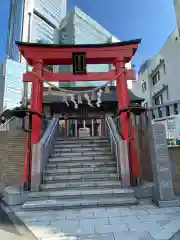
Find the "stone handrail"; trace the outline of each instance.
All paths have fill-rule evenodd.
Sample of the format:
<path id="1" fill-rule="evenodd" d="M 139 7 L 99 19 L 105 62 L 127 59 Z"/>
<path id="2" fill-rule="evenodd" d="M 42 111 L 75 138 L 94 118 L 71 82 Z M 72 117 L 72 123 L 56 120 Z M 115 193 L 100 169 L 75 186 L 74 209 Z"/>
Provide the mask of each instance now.
<path id="1" fill-rule="evenodd" d="M 56 138 L 59 132 L 59 118 L 53 118 L 49 123 L 39 143 L 32 146 L 33 151 L 32 149 L 32 174 L 31 191 L 39 191 L 40 184 L 43 182 L 43 176 L 44 168 L 52 152 L 52 148 Z"/>
<path id="2" fill-rule="evenodd" d="M 112 118 L 113 117 L 107 116 L 105 118 L 106 133 L 110 141 L 112 153 L 114 154 L 116 158 L 117 166 L 118 180 L 122 179 L 121 180 L 121 183 L 122 187 L 130 187 L 130 181 L 129 164 L 127 146 L 127 142 L 124 140 L 122 140 L 116 128 L 116 126 Z"/>

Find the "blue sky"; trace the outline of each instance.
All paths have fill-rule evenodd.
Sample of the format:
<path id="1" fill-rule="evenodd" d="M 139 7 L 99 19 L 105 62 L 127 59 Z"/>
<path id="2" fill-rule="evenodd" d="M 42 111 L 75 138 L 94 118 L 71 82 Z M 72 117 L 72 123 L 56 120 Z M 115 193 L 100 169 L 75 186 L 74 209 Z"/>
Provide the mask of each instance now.
<path id="1" fill-rule="evenodd" d="M 160 49 L 170 33 L 172 32 L 176 25 L 175 13 L 174 12 L 173 0 L 102 0 L 68 0 L 68 10 L 72 9 L 74 5 L 78 6 L 80 8 L 110 32 L 117 37 L 122 40 L 128 40 L 136 38 L 141 38 L 142 42 L 134 58 L 134 62 L 137 67 L 142 63 L 142 61 L 152 56 Z M 6 39 L 7 33 L 9 4 L 10 0 L 1 0 L 0 9 L 1 34 L 0 39 L 0 61 L 1 63 L 5 56 Z"/>

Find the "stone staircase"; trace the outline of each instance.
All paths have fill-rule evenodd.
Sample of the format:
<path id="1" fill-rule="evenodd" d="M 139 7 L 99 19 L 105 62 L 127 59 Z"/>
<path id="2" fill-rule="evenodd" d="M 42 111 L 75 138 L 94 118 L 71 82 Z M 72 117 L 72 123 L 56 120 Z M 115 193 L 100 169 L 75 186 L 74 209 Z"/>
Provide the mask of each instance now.
<path id="1" fill-rule="evenodd" d="M 118 178 L 115 158 L 112 156 L 110 146 L 107 138 L 92 137 L 90 138 L 73 138 L 57 139 L 54 146 L 52 155 L 47 164 L 44 174 L 44 181 L 40 188 L 40 192 L 32 192 L 28 194 L 28 201 L 23 204 L 22 208 L 27 210 L 56 209 L 91 207 L 112 206 L 119 206 L 133 204 L 137 204 L 137 200 L 134 196 L 134 191 L 131 189 L 121 189 L 121 183 Z"/>

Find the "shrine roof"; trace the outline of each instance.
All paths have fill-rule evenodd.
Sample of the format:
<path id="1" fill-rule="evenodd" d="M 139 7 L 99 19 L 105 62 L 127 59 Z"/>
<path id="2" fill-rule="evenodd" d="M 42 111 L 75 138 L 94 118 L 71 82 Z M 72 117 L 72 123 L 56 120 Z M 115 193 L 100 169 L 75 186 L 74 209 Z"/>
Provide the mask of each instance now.
<path id="1" fill-rule="evenodd" d="M 48 47 L 55 48 L 59 48 L 57 47 L 66 48 L 92 48 L 90 47 L 97 48 L 103 47 L 118 46 L 123 46 L 135 44 L 139 44 L 141 43 L 141 39 L 133 39 L 135 40 L 124 41 L 112 43 L 108 43 L 92 44 L 54 44 L 40 43 L 24 42 L 16 41 L 16 44 L 20 46 L 38 47 L 45 47 L 50 48 Z"/>

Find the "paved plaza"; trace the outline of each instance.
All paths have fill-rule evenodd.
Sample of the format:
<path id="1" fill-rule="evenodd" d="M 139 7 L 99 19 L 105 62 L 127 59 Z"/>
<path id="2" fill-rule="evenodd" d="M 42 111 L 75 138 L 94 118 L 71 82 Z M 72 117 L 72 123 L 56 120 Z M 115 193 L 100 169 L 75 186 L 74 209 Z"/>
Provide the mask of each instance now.
<path id="1" fill-rule="evenodd" d="M 53 211 L 37 211 L 25 212 L 18 208 L 13 208 L 17 215 L 39 240 L 121 240 L 169 240 L 180 228 L 180 207 L 172 208 L 159 208 L 150 203 L 141 203 L 140 205 L 128 207 L 106 208 L 87 209 L 77 210 Z"/>
<path id="2" fill-rule="evenodd" d="M 21 236 L 7 231 L 3 230 L 0 229 L 0 239 L 5 240 L 24 240 L 26 239 Z"/>

